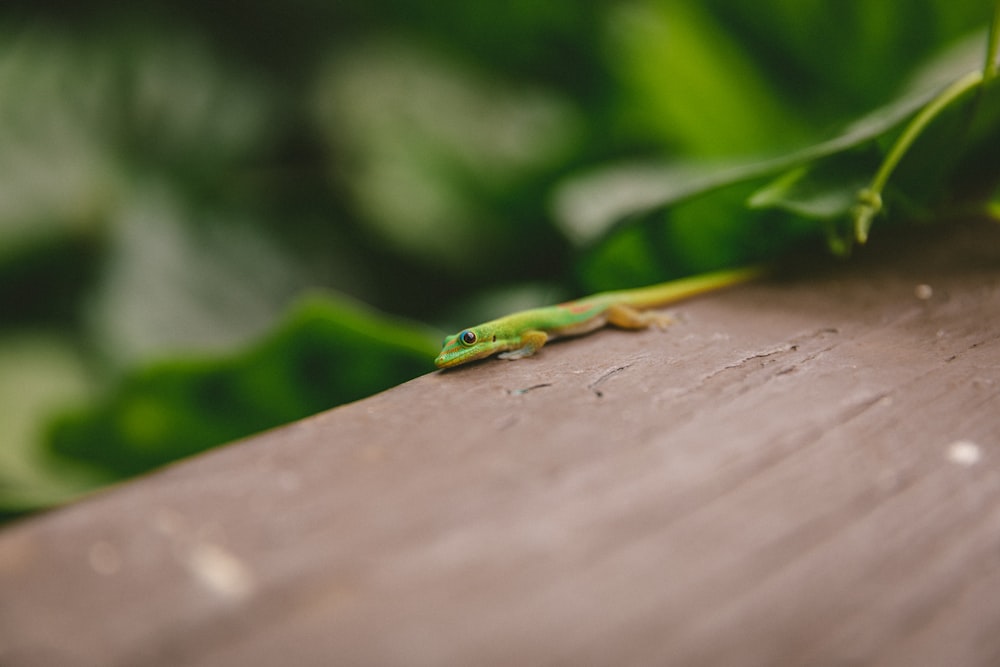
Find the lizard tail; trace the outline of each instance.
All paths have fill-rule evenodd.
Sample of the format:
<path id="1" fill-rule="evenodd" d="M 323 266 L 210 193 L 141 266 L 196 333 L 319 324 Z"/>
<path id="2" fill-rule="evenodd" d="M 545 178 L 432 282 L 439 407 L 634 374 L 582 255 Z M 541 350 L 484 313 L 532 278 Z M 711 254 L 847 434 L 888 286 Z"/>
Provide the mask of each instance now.
<path id="1" fill-rule="evenodd" d="M 647 287 L 605 293 L 600 296 L 610 296 L 612 300 L 640 308 L 648 308 L 672 303 L 708 292 L 747 282 L 763 275 L 767 272 L 766 267 L 757 265 L 735 269 L 716 271 L 683 278 L 668 282 Z"/>

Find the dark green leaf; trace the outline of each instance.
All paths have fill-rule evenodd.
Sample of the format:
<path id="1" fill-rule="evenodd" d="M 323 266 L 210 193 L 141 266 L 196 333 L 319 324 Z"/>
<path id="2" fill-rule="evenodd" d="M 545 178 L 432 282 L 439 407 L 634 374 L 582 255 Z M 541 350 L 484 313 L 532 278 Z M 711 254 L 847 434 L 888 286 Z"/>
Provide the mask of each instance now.
<path id="1" fill-rule="evenodd" d="M 226 442 L 372 394 L 430 370 L 440 337 L 424 328 L 378 315 L 343 298 L 315 297 L 301 302 L 277 332 L 242 354 L 231 357 L 165 361 L 129 374 L 110 395 L 94 407 L 82 409 L 59 420 L 52 429 L 51 448 L 60 457 L 89 464 L 116 476 L 128 476 Z"/>
<path id="2" fill-rule="evenodd" d="M 986 36 L 977 34 L 937 57 L 918 72 L 911 84 L 892 101 L 853 122 L 832 138 L 793 152 L 759 160 L 733 160 L 708 164 L 685 162 L 670 164 L 636 164 L 603 168 L 571 179 L 562 185 L 555 195 L 556 220 L 570 238 L 581 244 L 594 242 L 621 221 L 674 205 L 687 199 L 700 196 L 717 189 L 777 174 L 835 154 L 853 150 L 894 130 L 938 93 L 943 85 L 979 66 Z"/>

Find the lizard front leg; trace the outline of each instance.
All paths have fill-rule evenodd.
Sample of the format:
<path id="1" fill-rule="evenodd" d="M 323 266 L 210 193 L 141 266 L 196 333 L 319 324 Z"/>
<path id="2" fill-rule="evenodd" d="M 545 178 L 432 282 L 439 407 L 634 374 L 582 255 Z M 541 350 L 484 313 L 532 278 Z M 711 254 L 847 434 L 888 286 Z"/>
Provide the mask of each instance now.
<path id="1" fill-rule="evenodd" d="M 529 330 L 522 333 L 519 338 L 520 347 L 498 354 L 499 358 L 510 360 L 518 359 L 533 355 L 536 352 L 546 343 L 548 337 L 545 332 L 538 330 Z"/>

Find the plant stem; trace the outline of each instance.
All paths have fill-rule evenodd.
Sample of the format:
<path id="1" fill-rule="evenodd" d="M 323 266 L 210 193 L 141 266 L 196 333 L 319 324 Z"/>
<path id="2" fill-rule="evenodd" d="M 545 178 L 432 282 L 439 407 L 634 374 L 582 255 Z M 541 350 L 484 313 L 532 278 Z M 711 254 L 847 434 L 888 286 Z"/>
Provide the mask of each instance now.
<path id="1" fill-rule="evenodd" d="M 858 192 L 857 203 L 852 210 L 855 236 L 858 243 L 866 243 L 872 222 L 883 208 L 882 193 L 891 175 L 905 154 L 927 126 L 947 107 L 970 90 L 987 84 L 1000 73 L 997 57 L 1000 50 L 1000 0 L 995 0 L 994 13 L 990 24 L 985 62 L 981 71 L 970 72 L 956 80 L 931 101 L 913 118 L 893 145 L 883 161 L 869 186 Z"/>
<path id="2" fill-rule="evenodd" d="M 994 12 L 989 31 L 986 58 L 983 70 L 983 78 L 984 84 L 996 77 L 1000 65 L 997 61 L 998 51 L 1000 51 L 1000 0 L 996 0 L 994 4 Z"/>
<path id="3" fill-rule="evenodd" d="M 981 71 L 977 70 L 968 73 L 951 84 L 932 100 L 913 118 L 893 145 L 877 171 L 870 185 L 858 193 L 858 203 L 853 210 L 856 240 L 860 243 L 865 243 L 874 217 L 882 210 L 882 193 L 891 175 L 905 154 L 923 131 L 942 111 L 964 94 L 982 84 L 985 74 Z"/>

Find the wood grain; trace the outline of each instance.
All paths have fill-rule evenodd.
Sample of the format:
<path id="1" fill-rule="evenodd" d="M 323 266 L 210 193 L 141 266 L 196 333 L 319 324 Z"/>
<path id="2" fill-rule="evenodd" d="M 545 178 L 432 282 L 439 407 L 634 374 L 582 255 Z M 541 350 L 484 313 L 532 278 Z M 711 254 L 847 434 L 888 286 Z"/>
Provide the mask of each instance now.
<path id="1" fill-rule="evenodd" d="M 674 307 L 679 322 L 665 332 L 605 332 L 546 347 L 538 356 L 515 362 L 492 361 L 428 375 L 379 395 L 229 446 L 0 532 L 0 665 L 26 665 L 998 665 L 1000 656 L 1000 228 L 974 222 L 874 244 L 851 263 L 811 268 Z"/>

